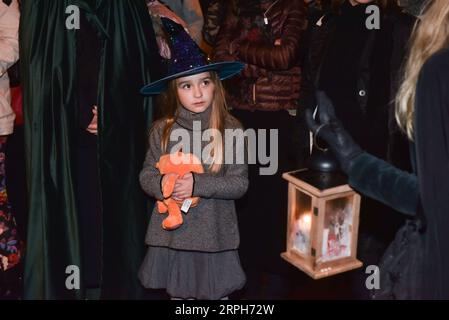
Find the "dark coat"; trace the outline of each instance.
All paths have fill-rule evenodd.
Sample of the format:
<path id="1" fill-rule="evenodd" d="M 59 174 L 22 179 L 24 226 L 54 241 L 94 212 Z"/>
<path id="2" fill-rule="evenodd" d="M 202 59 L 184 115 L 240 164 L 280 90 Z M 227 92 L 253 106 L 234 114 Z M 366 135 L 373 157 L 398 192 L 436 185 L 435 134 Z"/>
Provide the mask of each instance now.
<path id="1" fill-rule="evenodd" d="M 76 31 L 67 29 L 65 23 L 68 16 L 65 12 L 68 5 L 75 4 L 84 12 L 103 40 L 101 51 L 97 98 L 99 110 L 98 151 L 97 155 L 99 172 L 98 179 L 101 186 L 101 204 L 102 222 L 99 227 L 102 239 L 101 246 L 101 297 L 106 298 L 137 298 L 141 292 L 137 276 L 137 270 L 144 257 L 144 236 L 149 217 L 149 203 L 139 185 L 138 177 L 145 155 L 147 126 L 151 120 L 151 101 L 141 96 L 138 91 L 145 84 L 150 82 L 150 68 L 158 58 L 152 25 L 144 1 L 125 0 L 22 1 L 22 17 L 20 29 L 20 55 L 24 97 L 25 135 L 30 211 L 24 281 L 25 299 L 84 299 L 84 282 L 79 290 L 69 290 L 66 286 L 66 268 L 71 265 L 82 267 L 79 214 L 76 204 L 76 140 L 80 124 L 77 112 L 78 96 L 76 88 L 77 69 L 76 60 Z"/>
<path id="2" fill-rule="evenodd" d="M 239 60 L 247 64 L 243 72 L 227 82 L 227 89 L 229 96 L 227 101 L 230 106 L 237 109 L 272 111 L 288 109 L 296 109 L 299 96 L 301 70 L 299 65 L 300 59 L 300 42 L 302 34 L 306 27 L 306 16 L 303 1 L 297 0 L 280 0 L 273 1 L 273 5 L 266 13 L 268 25 L 257 26 L 257 21 L 263 21 L 262 17 L 250 17 L 233 12 L 233 6 L 229 5 L 227 15 L 218 35 L 214 56 L 216 61 Z M 280 41 L 279 45 L 275 45 L 276 40 Z"/>
<path id="3" fill-rule="evenodd" d="M 354 162 L 349 171 L 349 183 L 359 191 L 384 203 L 403 213 L 413 216 L 417 213 L 418 199 L 420 199 L 427 224 L 426 230 L 423 236 L 424 243 L 420 267 L 422 278 L 417 274 L 403 281 L 409 283 L 414 293 L 402 293 L 401 296 L 407 296 L 411 299 L 449 299 L 449 258 L 447 254 L 449 243 L 449 200 L 448 196 L 449 184 L 449 95 L 449 49 L 444 49 L 431 57 L 425 64 L 420 73 L 416 91 L 415 112 L 415 138 L 416 148 L 412 148 L 412 163 L 416 163 L 414 174 L 405 173 L 383 161 L 365 153 L 358 157 Z"/>
<path id="4" fill-rule="evenodd" d="M 397 12 L 381 13 L 381 26 L 379 30 L 371 30 L 366 32 L 366 40 L 358 58 L 356 81 L 352 102 L 356 105 L 340 107 L 356 110 L 357 117 L 351 114 L 350 119 L 346 119 L 347 113 L 344 118 L 339 113 L 339 101 L 335 101 L 337 114 L 356 141 L 369 151 L 383 158 L 387 157 L 387 150 L 389 114 L 392 99 L 396 92 L 396 83 L 410 32 L 412 23 Z M 323 66 L 333 40 L 336 35 L 339 15 L 328 11 L 315 25 L 309 26 L 310 30 L 308 49 L 304 62 L 304 66 L 298 112 L 298 116 L 302 117 L 306 108 L 314 109 L 316 105 L 315 90 L 320 87 L 323 70 Z M 370 127 L 369 132 L 360 133 L 362 120 Z M 339 75 L 335 74 L 335 83 L 342 87 L 347 85 L 343 83 L 338 83 Z"/>
<path id="5" fill-rule="evenodd" d="M 403 75 L 404 57 L 406 57 L 409 46 L 407 41 L 410 37 L 414 25 L 417 20 L 415 17 L 405 13 L 401 13 L 396 16 L 395 23 L 395 31 L 393 35 L 393 44 L 394 46 L 391 66 L 392 68 L 392 76 L 391 89 L 392 95 L 396 94 L 400 84 L 401 78 Z M 389 134 L 387 158 L 389 162 L 398 167 L 411 173 L 412 169 L 409 156 L 409 145 L 407 137 L 404 134 L 398 127 L 395 117 L 395 109 L 392 104 L 389 109 L 388 122 L 388 130 Z M 393 101 L 393 95 L 391 101 Z"/>

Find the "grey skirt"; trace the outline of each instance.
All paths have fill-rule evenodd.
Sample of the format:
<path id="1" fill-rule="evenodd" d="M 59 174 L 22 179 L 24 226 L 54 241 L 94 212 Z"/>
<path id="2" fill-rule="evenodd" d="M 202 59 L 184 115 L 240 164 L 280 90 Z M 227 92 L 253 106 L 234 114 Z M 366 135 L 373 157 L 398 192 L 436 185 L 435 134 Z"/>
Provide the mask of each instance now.
<path id="1" fill-rule="evenodd" d="M 188 299 L 217 300 L 227 296 L 234 291 L 242 288 L 246 282 L 246 278 L 241 266 L 237 250 L 232 250 L 215 253 L 177 250 L 163 247 L 156 247 L 150 246 L 138 274 L 139 278 L 143 286 L 147 288 L 158 289 L 165 289 L 170 296 L 176 298 Z"/>

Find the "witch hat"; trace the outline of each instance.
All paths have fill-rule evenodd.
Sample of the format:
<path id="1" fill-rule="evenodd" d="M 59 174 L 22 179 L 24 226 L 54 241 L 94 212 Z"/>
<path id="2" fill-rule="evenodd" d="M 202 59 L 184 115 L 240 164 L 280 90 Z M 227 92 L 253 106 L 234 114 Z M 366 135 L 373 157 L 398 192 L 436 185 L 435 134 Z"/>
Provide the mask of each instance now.
<path id="1" fill-rule="evenodd" d="M 242 62 L 235 61 L 217 62 L 211 63 L 207 56 L 198 46 L 188 34 L 182 26 L 162 16 L 161 20 L 165 31 L 168 36 L 168 40 L 171 51 L 171 58 L 169 62 L 168 72 L 166 76 L 143 87 L 140 91 L 143 95 L 151 95 L 158 94 L 165 90 L 169 81 L 178 78 L 209 71 L 216 71 L 220 80 L 226 79 L 240 72 L 245 66 Z"/>

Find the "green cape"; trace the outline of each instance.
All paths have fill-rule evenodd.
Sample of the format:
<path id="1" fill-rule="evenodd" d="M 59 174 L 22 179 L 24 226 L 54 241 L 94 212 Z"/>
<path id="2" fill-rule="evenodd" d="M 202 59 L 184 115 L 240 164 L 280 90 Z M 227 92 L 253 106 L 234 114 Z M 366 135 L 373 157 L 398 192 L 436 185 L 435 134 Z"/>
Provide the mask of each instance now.
<path id="1" fill-rule="evenodd" d="M 145 252 L 144 235 L 150 213 L 148 200 L 144 195 L 139 185 L 138 175 L 141 169 L 147 143 L 147 130 L 152 118 L 151 100 L 140 95 L 139 91 L 142 86 L 150 82 L 151 65 L 158 65 L 157 47 L 150 19 L 144 0 L 23 0 L 20 32 L 20 53 L 24 102 L 27 178 L 30 204 L 24 282 L 24 298 L 29 299 L 84 299 L 83 283 L 80 290 L 68 290 L 66 286 L 66 267 L 72 265 L 81 266 L 80 241 L 74 190 L 74 140 L 77 134 L 76 81 L 76 50 L 75 31 L 66 29 L 67 6 L 74 4 L 86 12 L 86 17 L 105 39 L 100 69 L 98 94 L 99 108 L 98 160 L 102 202 L 102 298 L 138 298 L 143 291 L 136 276 Z"/>

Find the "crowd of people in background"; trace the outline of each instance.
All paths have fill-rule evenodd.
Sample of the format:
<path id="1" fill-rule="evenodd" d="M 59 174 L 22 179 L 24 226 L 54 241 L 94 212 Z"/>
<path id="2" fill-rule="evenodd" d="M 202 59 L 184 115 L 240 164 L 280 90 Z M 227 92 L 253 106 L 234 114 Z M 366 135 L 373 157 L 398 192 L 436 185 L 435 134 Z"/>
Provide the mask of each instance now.
<path id="1" fill-rule="evenodd" d="M 0 0 L 0 299 L 161 298 L 161 293 L 145 291 L 138 282 L 137 271 L 144 258 L 145 230 L 154 201 L 146 196 L 139 185 L 139 174 L 145 158 L 149 128 L 163 113 L 164 98 L 150 99 L 139 94 L 140 87 L 164 76 L 175 53 L 160 18 L 167 18 L 182 26 L 211 61 L 239 61 L 246 64 L 242 72 L 223 82 L 229 112 L 246 129 L 278 129 L 278 141 L 268 141 L 279 149 L 277 174 L 266 176 L 258 174 L 263 163 L 250 164 L 248 172 L 249 186 L 246 194 L 235 202 L 240 232 L 240 256 L 247 284 L 234 294 L 237 299 L 278 299 L 336 297 L 324 292 L 335 287 L 346 292 L 345 298 L 366 299 L 369 293 L 365 286 L 366 275 L 363 270 L 354 271 L 316 283 L 280 258 L 286 240 L 287 184 L 281 177 L 284 172 L 307 167 L 312 150 L 306 112 L 317 107 L 316 91 L 324 92 L 332 102 L 336 116 L 360 149 L 406 172 L 413 172 L 408 140 L 396 121 L 394 102 L 402 82 L 414 26 L 418 25 L 426 0 L 164 0 L 80 1 L 80 30 L 64 29 L 66 1 Z M 360 259 L 367 264 L 377 264 L 405 219 L 401 213 L 377 200 L 363 197 L 358 251 Z M 65 268 L 74 262 L 82 267 L 83 293 L 64 288 Z M 368 5 L 376 5 L 380 11 L 380 29 L 368 29 L 365 24 Z M 19 57 L 20 41 L 20 75 L 8 77 Z"/>

